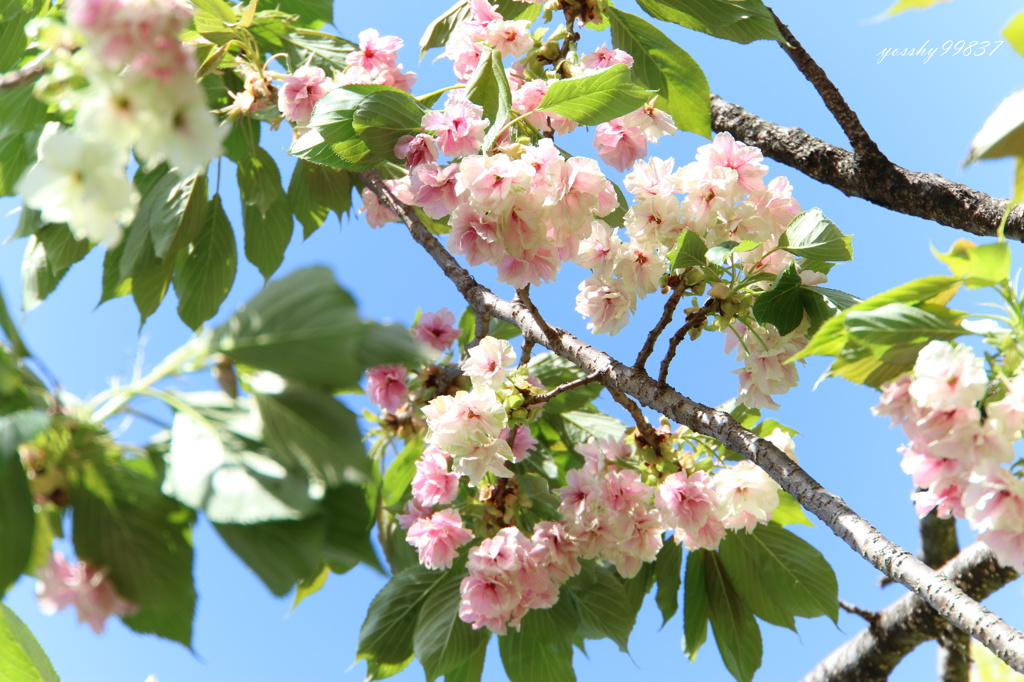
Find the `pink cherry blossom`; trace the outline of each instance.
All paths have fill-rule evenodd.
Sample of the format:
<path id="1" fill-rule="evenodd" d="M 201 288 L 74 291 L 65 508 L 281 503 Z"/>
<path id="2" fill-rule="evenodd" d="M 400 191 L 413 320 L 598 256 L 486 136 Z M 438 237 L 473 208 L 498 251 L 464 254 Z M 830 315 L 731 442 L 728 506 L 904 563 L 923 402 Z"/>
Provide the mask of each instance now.
<path id="1" fill-rule="evenodd" d="M 451 567 L 459 547 L 473 540 L 473 533 L 462 526 L 461 515 L 455 509 L 444 509 L 428 517 L 417 520 L 408 530 L 407 542 L 418 549 L 420 563 L 430 569 L 447 569 Z"/>
<path id="2" fill-rule="evenodd" d="M 726 132 L 717 134 L 712 144 L 703 146 L 698 149 L 697 156 L 697 163 L 706 167 L 724 167 L 733 169 L 737 172 L 739 185 L 745 192 L 754 192 L 763 188 L 763 177 L 767 172 L 767 167 L 761 163 L 763 156 L 758 149 L 736 141 L 731 134 Z"/>
<path id="3" fill-rule="evenodd" d="M 444 110 L 427 112 L 422 119 L 423 128 L 436 136 L 438 149 L 444 154 L 450 157 L 459 157 L 479 152 L 487 126 L 486 120 L 482 119 L 483 108 L 471 103 L 460 94 L 449 93 Z"/>
<path id="4" fill-rule="evenodd" d="M 984 396 L 987 380 L 982 359 L 975 356 L 970 347 L 941 341 L 931 341 L 918 355 L 914 368 L 914 381 L 909 388 L 909 393 L 919 406 L 939 410 L 946 410 L 972 407 Z"/>
<path id="5" fill-rule="evenodd" d="M 359 212 L 365 212 L 367 222 L 371 228 L 379 228 L 390 222 L 400 222 L 398 216 L 388 208 L 381 204 L 376 194 L 368 188 L 364 188 L 361 193 L 363 201 L 363 207 Z"/>
<path id="6" fill-rule="evenodd" d="M 59 552 L 50 555 L 49 564 L 41 570 L 36 590 L 41 609 L 44 613 L 51 614 L 72 604 L 76 606 L 79 622 L 87 622 L 96 634 L 104 632 L 106 619 L 112 615 L 123 617 L 136 615 L 138 607 L 120 597 L 104 571 L 96 568 L 83 561 L 71 566 Z"/>
<path id="7" fill-rule="evenodd" d="M 607 333 L 613 336 L 623 329 L 628 321 L 630 312 L 635 310 L 635 294 L 622 280 L 616 279 L 605 281 L 591 276 L 579 285 L 579 293 L 576 299 L 576 311 L 590 319 L 586 327 L 596 334 Z"/>
<path id="8" fill-rule="evenodd" d="M 642 131 L 626 125 L 622 117 L 597 125 L 594 141 L 594 145 L 600 158 L 611 166 L 623 172 L 637 160 L 647 155 L 647 140 Z"/>
<path id="9" fill-rule="evenodd" d="M 454 500 L 458 492 L 459 476 L 449 470 L 449 461 L 445 454 L 439 449 L 433 446 L 427 446 L 419 460 L 415 463 L 416 471 L 411 484 L 413 498 L 417 504 L 426 507 L 449 504 Z"/>
<path id="10" fill-rule="evenodd" d="M 429 517 L 433 512 L 432 506 L 422 506 L 414 499 L 410 499 L 406 505 L 404 513 L 396 514 L 395 517 L 400 527 L 406 530 L 410 529 L 418 520 Z"/>
<path id="11" fill-rule="evenodd" d="M 716 472 L 713 477 L 714 487 L 720 498 L 724 526 L 729 529 L 745 529 L 749 534 L 757 524 L 767 524 L 779 503 L 778 491 L 779 487 L 765 472 L 752 462 L 744 461 Z"/>
<path id="12" fill-rule="evenodd" d="M 408 401 L 409 389 L 406 381 L 407 371 L 405 367 L 399 364 L 375 366 L 367 371 L 367 393 L 371 401 L 390 413 L 394 413 Z"/>
<path id="13" fill-rule="evenodd" d="M 294 73 L 283 76 L 284 83 L 278 90 L 278 106 L 284 117 L 293 122 L 303 124 L 309 121 L 315 104 L 328 92 L 336 86 L 321 68 L 312 66 L 304 66 L 297 69 Z"/>
<path id="14" fill-rule="evenodd" d="M 422 164 L 436 161 L 438 157 L 438 151 L 434 137 L 421 133 L 416 135 L 405 135 L 398 139 L 394 150 L 395 156 L 406 161 L 406 167 L 410 170 Z"/>
<path id="15" fill-rule="evenodd" d="M 359 49 L 350 53 L 345 57 L 348 65 L 358 67 L 370 72 L 389 69 L 395 67 L 397 62 L 397 52 L 404 44 L 403 40 L 395 36 L 381 36 L 377 30 L 370 28 L 359 33 Z"/>
<path id="16" fill-rule="evenodd" d="M 455 327 L 455 317 L 446 307 L 435 312 L 423 313 L 413 329 L 416 340 L 425 343 L 434 349 L 442 352 L 448 349 L 452 342 L 456 340 L 461 334 L 460 330 Z"/>
<path id="17" fill-rule="evenodd" d="M 483 384 L 497 390 L 504 381 L 508 370 L 515 362 L 515 353 L 508 341 L 488 336 L 480 340 L 478 344 L 469 349 L 467 358 L 462 362 L 461 367 L 464 374 L 470 377 L 474 385 Z"/>
<path id="18" fill-rule="evenodd" d="M 450 214 L 459 204 L 456 192 L 457 174 L 459 170 L 459 165 L 454 163 L 441 168 L 433 162 L 425 162 L 415 167 L 411 173 L 411 183 L 410 188 L 414 195 L 410 203 L 421 207 L 428 216 L 436 219 L 440 219 Z"/>
<path id="19" fill-rule="evenodd" d="M 596 71 L 602 69 L 607 68 L 616 64 L 625 64 L 631 68 L 634 62 L 633 57 L 624 51 L 617 49 L 608 49 L 605 43 L 601 46 L 592 53 L 586 55 L 580 60 L 584 68 L 589 71 Z"/>

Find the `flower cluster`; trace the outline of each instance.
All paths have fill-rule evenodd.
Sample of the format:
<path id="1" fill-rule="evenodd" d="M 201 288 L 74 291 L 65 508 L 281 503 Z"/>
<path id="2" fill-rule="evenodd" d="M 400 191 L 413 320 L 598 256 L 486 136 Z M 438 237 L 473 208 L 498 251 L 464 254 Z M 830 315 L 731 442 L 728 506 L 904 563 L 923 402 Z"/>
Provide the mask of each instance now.
<path id="1" fill-rule="evenodd" d="M 940 518 L 964 518 L 1005 565 L 1024 571 L 1024 484 L 1006 466 L 1014 461 L 1013 443 L 1020 438 L 1024 423 L 1024 376 L 1015 376 L 1006 382 L 1004 394 L 1000 399 L 984 403 L 984 414 L 979 407 L 989 385 L 982 361 L 969 347 L 933 340 L 920 352 L 912 373 L 904 375 L 884 386 L 880 403 L 873 410 L 875 414 L 890 417 L 893 424 L 902 426 L 910 442 L 900 449 L 903 470 L 911 476 L 918 491 L 912 495 L 918 514 L 923 517 L 934 509 Z"/>
<path id="2" fill-rule="evenodd" d="M 789 334 L 783 335 L 771 324 L 749 328 L 741 323 L 735 323 L 728 333 L 725 348 L 725 353 L 731 353 L 734 348 L 737 352 L 737 359 L 743 362 L 743 367 L 733 371 L 740 377 L 739 402 L 747 406 L 762 409 L 778 409 L 778 405 L 771 396 L 784 394 L 799 383 L 799 377 L 796 364 L 786 361 L 807 345 L 807 325 L 805 321 Z"/>
<path id="3" fill-rule="evenodd" d="M 116 245 L 123 235 L 120 225 L 132 219 L 139 198 L 126 174 L 130 149 L 142 161 L 154 165 L 166 161 L 184 177 L 201 170 L 218 153 L 223 132 L 207 105 L 205 95 L 194 79 L 196 64 L 192 51 L 177 37 L 191 19 L 191 5 L 174 0 L 68 0 L 66 20 L 79 35 L 83 46 L 70 60 L 90 84 L 60 100 L 61 107 L 73 106 L 77 112 L 71 129 L 49 122 L 39 140 L 37 161 L 21 178 L 16 190 L 23 195 L 26 206 L 40 210 L 45 222 L 67 223 L 76 238 Z"/>
<path id="4" fill-rule="evenodd" d="M 132 616 L 137 612 L 137 606 L 119 596 L 105 572 L 81 561 L 74 565 L 69 563 L 61 553 L 53 553 L 50 558 L 48 565 L 40 571 L 36 591 L 41 611 L 49 615 L 74 604 L 78 612 L 79 622 L 87 622 L 98 635 L 104 631 L 106 618 L 113 615 L 121 617 Z"/>

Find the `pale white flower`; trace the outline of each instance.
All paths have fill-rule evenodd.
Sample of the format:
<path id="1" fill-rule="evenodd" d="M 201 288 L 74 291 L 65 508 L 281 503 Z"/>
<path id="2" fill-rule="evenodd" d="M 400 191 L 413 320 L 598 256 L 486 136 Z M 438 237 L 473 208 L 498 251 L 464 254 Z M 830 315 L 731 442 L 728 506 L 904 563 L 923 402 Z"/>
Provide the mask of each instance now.
<path id="1" fill-rule="evenodd" d="M 765 472 L 752 462 L 744 461 L 715 473 L 713 477 L 714 489 L 718 494 L 724 514 L 723 521 L 726 529 L 738 529 L 743 528 L 750 533 L 758 523 L 767 524 L 779 503 L 778 491 L 779 487 Z"/>
<path id="2" fill-rule="evenodd" d="M 104 140 L 83 137 L 73 129 L 61 129 L 59 123 L 51 122 L 45 126 L 38 145 L 38 160 L 19 180 L 15 190 L 22 195 L 26 206 L 40 210 L 43 222 L 67 223 L 76 239 L 103 242 L 112 247 L 121 241 L 123 232 L 120 225 L 133 217 L 138 200 L 138 195 L 126 173 L 128 149 Z"/>

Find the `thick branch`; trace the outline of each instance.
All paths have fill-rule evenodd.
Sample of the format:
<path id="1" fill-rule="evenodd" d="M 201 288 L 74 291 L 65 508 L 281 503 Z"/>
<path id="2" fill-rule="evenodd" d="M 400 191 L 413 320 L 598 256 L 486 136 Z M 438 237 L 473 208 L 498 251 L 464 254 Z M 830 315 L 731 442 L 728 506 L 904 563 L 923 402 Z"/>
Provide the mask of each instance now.
<path id="1" fill-rule="evenodd" d="M 655 381 L 646 373 L 624 365 L 565 331 L 548 325 L 541 326 L 523 303 L 503 300 L 476 281 L 426 228 L 408 208 L 396 200 L 376 174 L 368 172 L 363 174 L 366 184 L 407 226 L 414 240 L 426 250 L 471 306 L 489 309 L 495 317 L 516 325 L 527 339 L 543 345 L 590 373 L 598 373 L 601 383 L 630 395 L 640 403 L 701 434 L 712 437 L 754 462 L 782 487 L 878 569 L 917 593 L 953 624 L 980 640 L 1000 658 L 1019 671 L 1024 671 L 1024 635 L 965 594 L 950 581 L 889 540 L 866 520 L 858 515 L 839 497 L 828 491 L 774 445 L 744 428 L 729 415 L 691 400 L 664 383 Z"/>
<path id="2" fill-rule="evenodd" d="M 872 682 L 886 680 L 897 664 L 922 642 L 940 637 L 948 624 L 926 603 L 918 596 L 909 594 L 880 612 L 874 625 L 863 631 L 835 651 L 804 678 L 803 682 Z M 1018 576 L 1013 569 L 1001 567 L 989 547 L 979 542 L 966 549 L 941 568 L 940 574 L 954 582 L 974 599 L 982 600 Z"/>
<path id="3" fill-rule="evenodd" d="M 763 119 L 712 94 L 712 126 L 715 131 L 731 133 L 736 139 L 758 147 L 765 156 L 790 166 L 818 181 L 835 187 L 847 195 L 862 198 L 890 210 L 919 217 L 962 230 L 978 236 L 995 236 L 1008 203 L 1007 199 L 999 199 L 938 175 L 911 171 L 890 163 L 857 158 L 852 152 L 831 145 L 809 135 L 799 128 L 786 128 Z M 1018 206 L 1008 218 L 1005 233 L 1007 238 L 1024 242 L 1024 206 Z"/>
<path id="4" fill-rule="evenodd" d="M 955 520 L 951 518 L 941 519 L 933 509 L 929 514 L 919 520 L 919 532 L 922 543 L 920 558 L 929 566 L 935 568 L 942 566 L 957 555 L 959 551 Z M 946 630 L 938 637 L 940 645 L 937 659 L 938 679 L 942 682 L 969 682 L 970 658 L 969 652 L 970 640 L 966 634 L 947 626 Z"/>
<path id="5" fill-rule="evenodd" d="M 804 49 L 785 25 L 777 17 L 773 15 L 781 33 L 790 45 L 780 44 L 800 71 L 814 87 L 831 113 L 850 141 L 855 153 L 867 159 L 887 163 L 888 161 L 865 130 L 856 114 L 849 106 L 837 88 L 822 69 Z"/>

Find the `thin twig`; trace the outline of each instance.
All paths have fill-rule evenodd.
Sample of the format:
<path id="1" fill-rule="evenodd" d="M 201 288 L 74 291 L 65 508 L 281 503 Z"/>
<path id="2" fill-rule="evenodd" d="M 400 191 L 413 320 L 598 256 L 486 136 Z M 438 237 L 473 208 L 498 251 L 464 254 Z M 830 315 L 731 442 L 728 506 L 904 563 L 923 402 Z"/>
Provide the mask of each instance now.
<path id="1" fill-rule="evenodd" d="M 653 352 L 657 339 L 671 321 L 675 310 L 686 288 L 686 284 L 680 281 L 666 301 L 661 318 L 649 333 L 634 363 L 634 367 L 640 370 L 644 370 L 646 362 Z"/>
<path id="2" fill-rule="evenodd" d="M 529 340 L 524 340 L 522 346 L 520 355 L 519 368 L 529 363 L 535 343 Z"/>
<path id="3" fill-rule="evenodd" d="M 478 341 L 489 335 L 490 315 L 486 310 L 482 311 L 475 311 L 475 340 Z"/>
<path id="4" fill-rule="evenodd" d="M 777 26 L 790 46 L 779 43 L 800 71 L 814 87 L 821 97 L 827 108 L 849 139 L 855 153 L 867 159 L 889 163 L 887 159 L 863 127 L 857 115 L 848 104 L 824 71 L 813 59 L 795 38 L 786 25 L 773 13 Z"/>
<path id="5" fill-rule="evenodd" d="M 876 624 L 878 620 L 878 613 L 857 606 L 843 600 L 839 600 L 839 606 L 845 611 L 852 614 L 860 616 L 872 626 Z"/>
<path id="6" fill-rule="evenodd" d="M 33 81 L 47 71 L 46 65 L 41 61 L 37 60 L 18 70 L 0 75 L 0 91 L 17 87 Z"/>
<path id="7" fill-rule="evenodd" d="M 659 382 L 666 382 L 670 365 L 676 353 L 678 346 L 690 331 L 703 325 L 709 315 L 716 313 L 720 310 L 721 299 L 711 297 L 698 309 L 688 314 L 686 321 L 682 327 L 676 332 L 670 340 L 668 349 L 662 361 L 659 373 Z"/>
<path id="8" fill-rule="evenodd" d="M 633 419 L 642 438 L 648 446 L 656 449 L 660 440 L 657 433 L 653 427 L 648 421 L 639 406 L 623 392 L 614 386 L 605 385 L 614 400 L 627 410 Z"/>
<path id="9" fill-rule="evenodd" d="M 524 403 L 528 405 L 546 402 L 561 394 L 574 389 L 597 381 L 600 375 L 598 371 L 575 380 L 564 383 L 545 393 L 526 396 Z"/>

